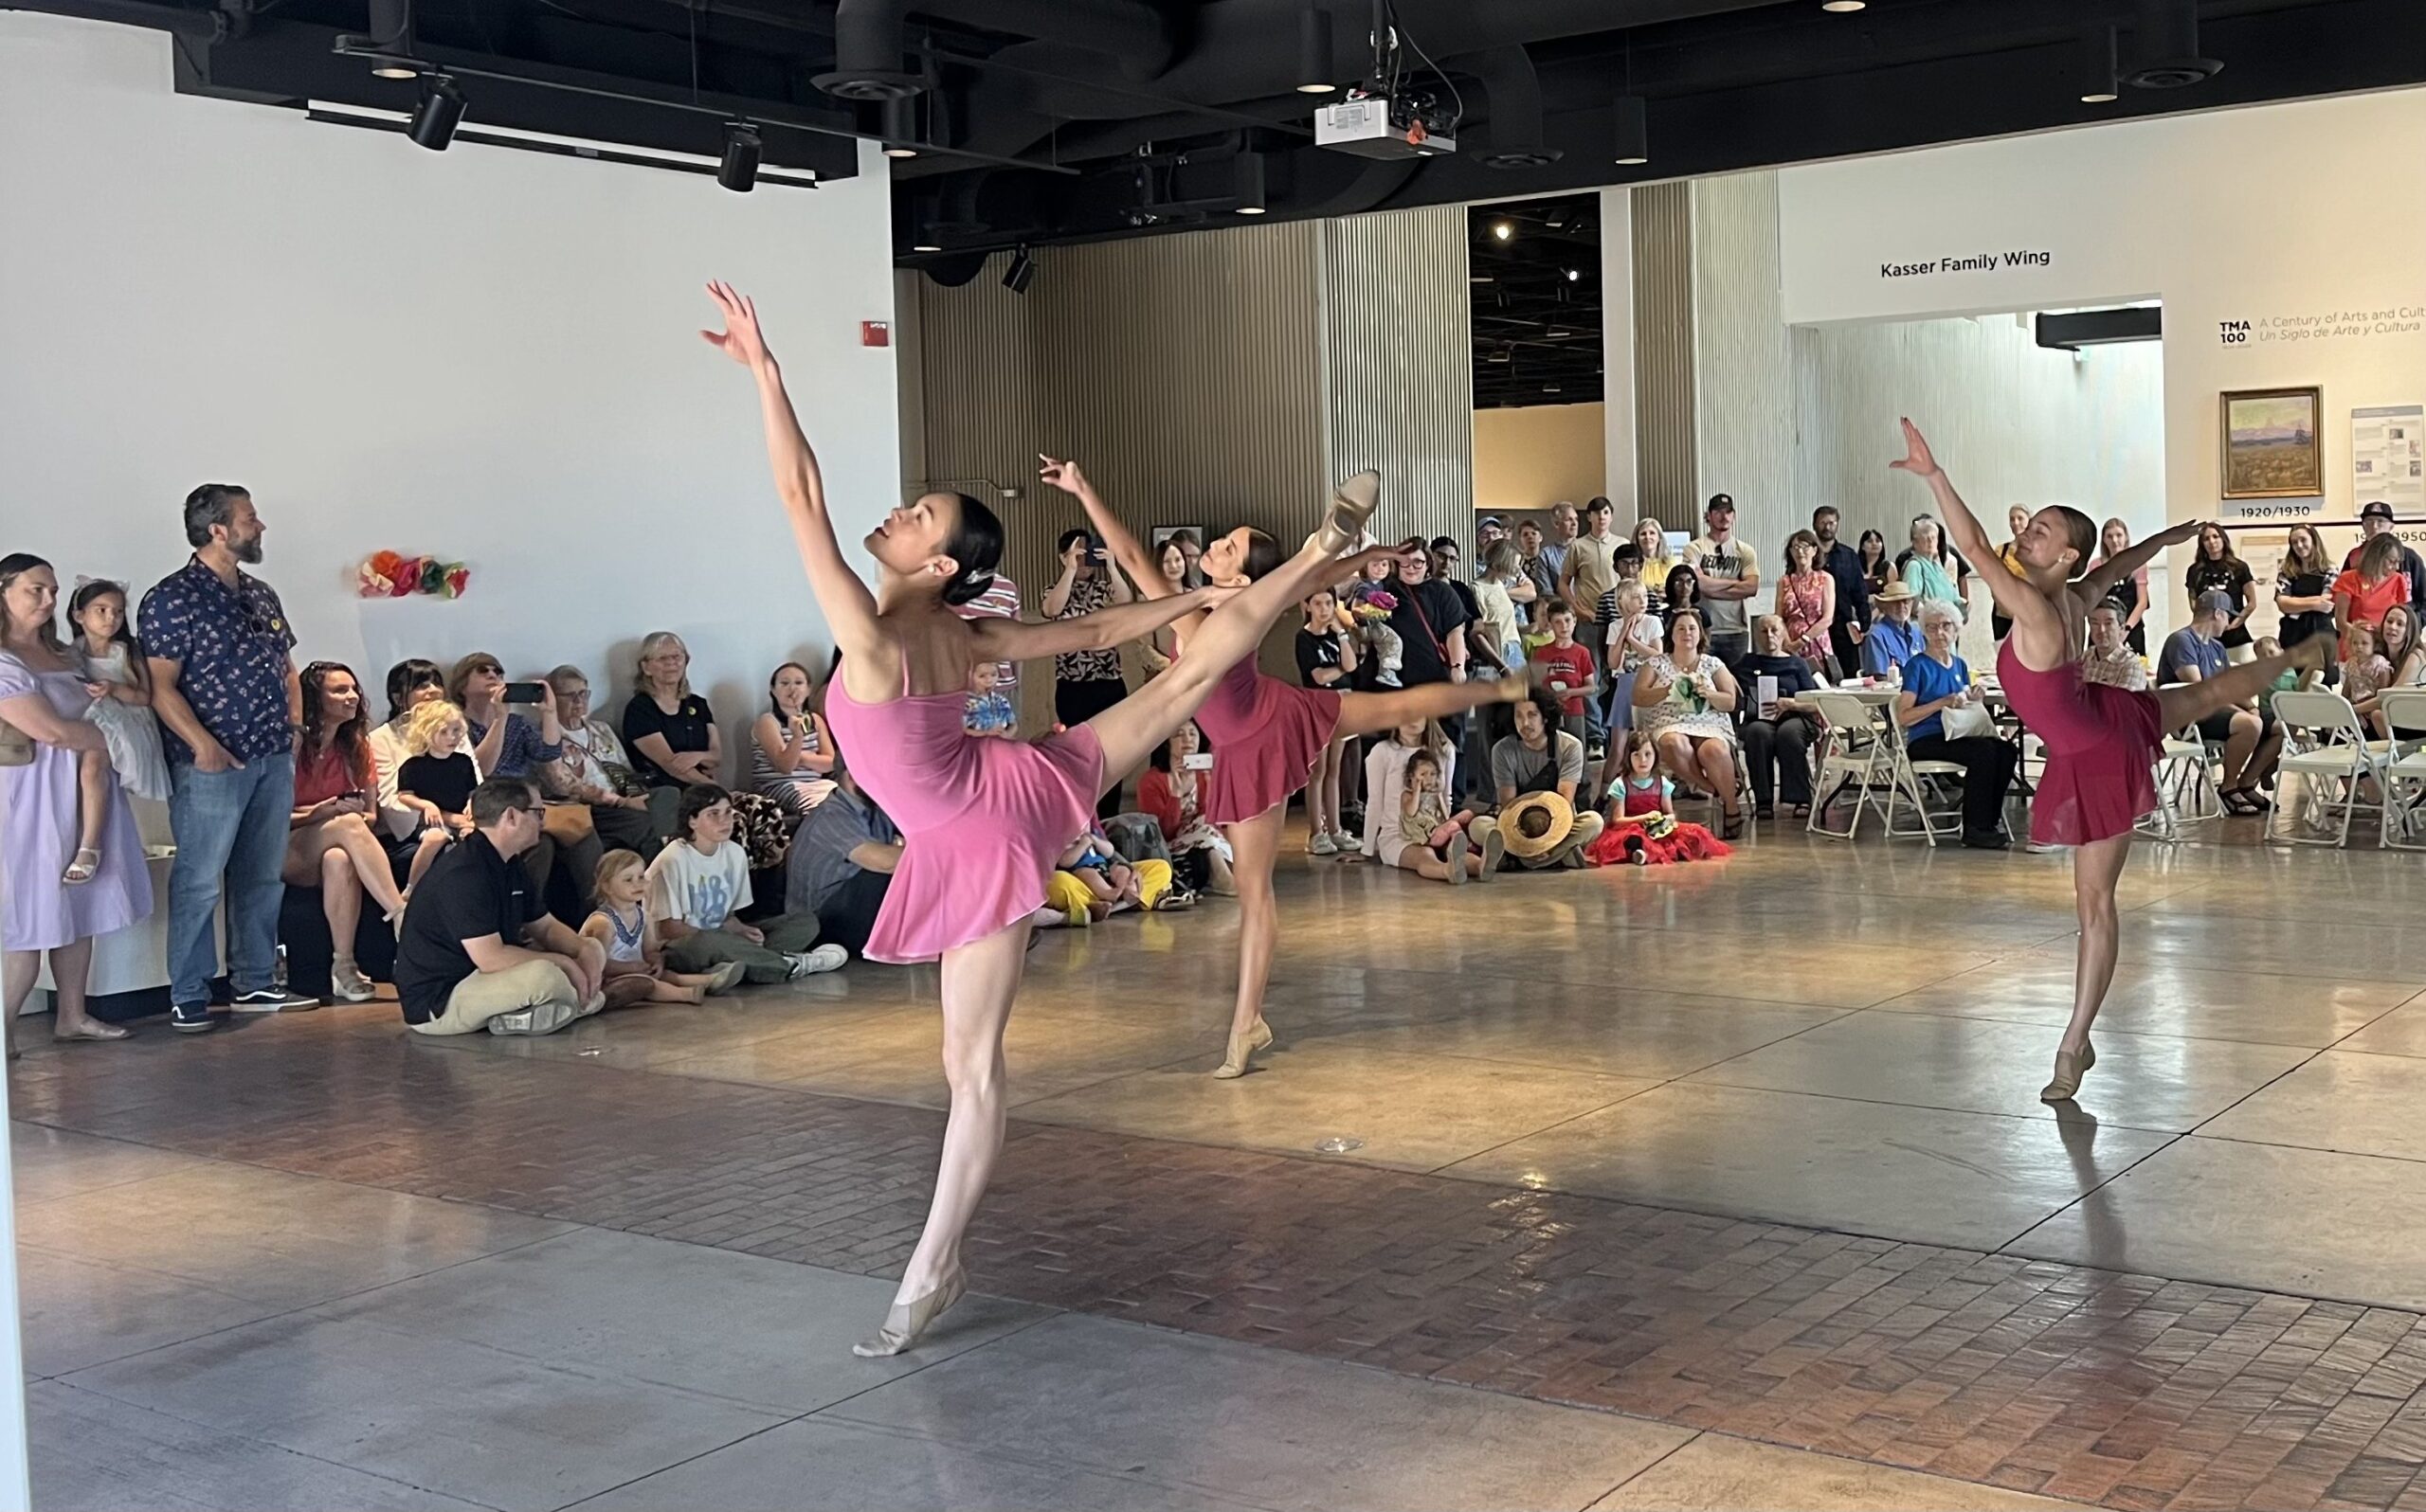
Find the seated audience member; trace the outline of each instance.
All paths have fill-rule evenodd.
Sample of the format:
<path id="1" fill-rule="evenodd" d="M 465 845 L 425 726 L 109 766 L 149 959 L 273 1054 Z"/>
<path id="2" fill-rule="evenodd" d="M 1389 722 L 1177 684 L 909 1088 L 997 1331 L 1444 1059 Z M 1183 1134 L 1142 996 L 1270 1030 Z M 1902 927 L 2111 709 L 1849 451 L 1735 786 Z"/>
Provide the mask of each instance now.
<path id="1" fill-rule="evenodd" d="M 755 927 L 738 917 L 752 903 L 750 858 L 733 837 L 734 823 L 731 794 L 715 783 L 696 783 L 684 790 L 677 808 L 677 836 L 648 867 L 648 911 L 665 940 L 665 960 L 676 971 L 707 973 L 729 962 L 738 962 L 752 983 L 778 982 L 836 969 L 849 960 L 840 945 L 818 944 L 819 925 L 814 913 L 785 914 Z"/>
<path id="2" fill-rule="evenodd" d="M 645 784 L 638 778 L 619 738 L 606 722 L 591 716 L 592 692 L 586 675 L 578 667 L 560 665 L 546 678 L 553 693 L 560 731 L 561 761 L 542 773 L 541 787 L 550 799 L 587 803 L 593 827 L 604 847 L 651 855 L 661 837 L 652 822 Z"/>
<path id="3" fill-rule="evenodd" d="M 1727 857 L 1732 849 L 1701 824 L 1677 820 L 1674 813 L 1673 785 L 1660 772 L 1656 744 L 1643 732 L 1634 731 L 1619 744 L 1620 777 L 1607 798 L 1607 820 L 1599 837 L 1584 854 L 1588 865 L 1630 864 L 1642 866 Z"/>
<path id="4" fill-rule="evenodd" d="M 2127 692 L 2147 691 L 2149 679 L 2145 660 L 2130 646 L 2124 609 L 2109 600 L 2094 606 L 2089 616 L 2089 647 L 2082 659 L 2083 681 L 2115 687 Z"/>
<path id="5" fill-rule="evenodd" d="M 1739 733 L 1754 794 L 1756 818 L 1771 819 L 1779 788 L 1796 818 L 1806 817 L 1811 801 L 1809 751 L 1819 734 L 1819 724 L 1813 705 L 1801 695 L 1818 691 L 1809 657 L 1794 651 L 1788 623 L 1777 615 L 1757 618 L 1752 626 L 1752 650 L 1733 669 L 1747 701 Z"/>
<path id="6" fill-rule="evenodd" d="M 408 754 L 404 738 L 411 712 L 424 704 L 445 700 L 444 672 L 432 661 L 411 657 L 391 665 L 386 679 L 388 720 L 371 730 L 365 742 L 372 759 L 376 779 L 375 798 L 382 835 L 400 874 L 431 817 L 424 807 L 399 801 L 397 789 L 398 772 Z"/>
<path id="7" fill-rule="evenodd" d="M 2197 722 L 2200 739 L 2223 746 L 2219 783 L 2221 801 L 2229 813 L 2246 816 L 2265 813 L 2269 803 L 2257 789 L 2272 774 L 2283 740 L 2280 728 L 2259 711 L 2254 697 L 2237 707 L 2222 710 Z M 2167 637 L 2159 657 L 2158 679 L 2161 684 L 2198 682 L 2220 675 L 2229 660 L 2219 636 L 2238 610 L 2230 593 L 2212 590 L 2197 600 L 2190 623 Z"/>
<path id="8" fill-rule="evenodd" d="M 716 783 L 721 769 L 720 735 L 707 700 L 691 691 L 687 678 L 688 651 L 679 637 L 666 630 L 645 636 L 640 647 L 635 691 L 624 709 L 620 732 L 639 778 L 648 787 L 652 811 L 661 834 L 675 834 L 674 815 L 681 791 L 692 784 Z"/>
<path id="9" fill-rule="evenodd" d="M 1582 739 L 1567 729 L 1553 728 L 1548 717 L 1555 706 L 1551 695 L 1538 691 L 1511 707 L 1515 732 L 1495 742 L 1491 753 L 1492 776 L 1498 802 L 1503 808 L 1529 793 L 1555 792 L 1575 810 L 1575 822 L 1565 841 L 1543 855 L 1523 858 L 1519 864 L 1529 870 L 1584 867 L 1584 850 L 1600 832 L 1602 822 L 1581 793 L 1587 756 Z M 1467 829 L 1480 850 L 1478 875 L 1486 878 L 1497 869 L 1505 853 L 1505 837 L 1493 818 L 1475 819 Z"/>
<path id="10" fill-rule="evenodd" d="M 545 683 L 522 684 L 511 699 L 500 661 L 485 653 L 476 653 L 459 659 L 448 677 L 448 695 L 462 708 L 471 740 L 473 756 L 485 775 L 537 783 L 542 768 L 561 759 L 560 735 L 554 702 Z"/>
<path id="11" fill-rule="evenodd" d="M 2342 667 L 2344 694 L 2363 716 L 2373 716 L 2379 705 L 2378 693 L 2390 682 L 2394 668 L 2378 644 L 2376 627 L 2359 621 L 2351 625 L 2345 639 L 2347 651 Z M 2386 611 L 2386 622 L 2393 619 L 2392 611 Z M 2377 722 L 2369 717 L 2371 729 Z"/>
<path id="12" fill-rule="evenodd" d="M 1171 863 L 1151 856 L 1132 861 L 1105 836 L 1100 821 L 1094 821 L 1065 851 L 1048 880 L 1047 903 L 1035 918 L 1040 927 L 1068 926 L 1083 927 L 1129 909 L 1162 911 L 1192 907 L 1195 895 L 1175 886 Z"/>
<path id="13" fill-rule="evenodd" d="M 2285 669 L 2259 695 L 2260 712 L 2271 718 L 2274 715 L 2273 703 L 2275 696 L 2284 692 L 2310 690 L 2320 685 L 2326 670 L 2312 667 L 2298 670 Z M 2252 643 L 2255 658 L 2262 659 L 2278 654 L 2283 648 L 2275 637 L 2260 636 Z M 2426 731 L 2395 731 L 2404 740 L 2426 735 Z"/>
<path id="14" fill-rule="evenodd" d="M 1396 727 L 1384 738 L 1372 741 L 1365 763 L 1366 814 L 1363 850 L 1385 865 L 1400 866 L 1402 846 L 1400 822 L 1406 765 L 1418 750 L 1430 751 L 1441 768 L 1444 782 L 1454 780 L 1455 749 L 1438 722 L 1425 720 Z"/>
<path id="15" fill-rule="evenodd" d="M 1673 774 L 1698 790 L 1717 796 L 1723 807 L 1724 838 L 1740 836 L 1743 820 L 1738 793 L 1731 715 L 1740 703 L 1740 687 L 1720 659 L 1705 651 L 1700 616 L 1686 610 L 1671 618 L 1665 651 L 1645 660 L 1635 686 L 1636 728 L 1655 740 Z"/>
<path id="16" fill-rule="evenodd" d="M 816 917 L 821 939 L 853 953 L 862 952 L 903 851 L 899 833 L 886 815 L 859 787 L 839 749 L 834 749 L 831 772 L 837 789 L 806 819 L 794 838 L 788 861 L 785 913 Z"/>
<path id="17" fill-rule="evenodd" d="M 1663 624 L 1673 621 L 1677 615 L 1684 613 L 1699 615 L 1701 600 L 1698 573 L 1690 566 L 1680 564 L 1669 570 L 1663 579 L 1657 598 Z"/>
<path id="18" fill-rule="evenodd" d="M 1973 849 L 2002 850 L 2010 844 L 2002 819 L 2004 801 L 2019 756 L 2015 746 L 1997 734 L 1972 683 L 1969 668 L 1954 650 L 1963 624 L 1961 613 L 1951 604 L 1930 599 L 1922 606 L 1924 650 L 1906 663 L 1894 715 L 1905 731 L 1911 760 L 1955 763 L 1964 768 L 1963 844 Z M 1949 714 L 1972 727 L 1949 729 Z"/>
<path id="19" fill-rule="evenodd" d="M 408 721 L 405 738 L 406 759 L 398 770 L 398 801 L 414 804 L 425 816 L 426 821 L 408 864 L 407 890 L 418 885 L 441 852 L 451 841 L 468 834 L 476 826 L 468 803 L 483 777 L 468 748 L 468 728 L 459 708 L 441 700 L 420 706 Z M 518 857 L 539 841 L 516 848 Z"/>
<path id="20" fill-rule="evenodd" d="M 807 667 L 788 661 L 776 669 L 769 681 L 769 710 L 756 717 L 752 727 L 751 784 L 756 792 L 779 803 L 788 823 L 794 826 L 836 788 L 831 775 L 833 740 L 821 715 L 810 709 L 814 689 Z"/>
<path id="21" fill-rule="evenodd" d="M 2378 738 L 2396 737 L 2407 743 L 2426 733 L 2407 727 L 2389 727 L 2381 714 L 2381 694 L 2384 691 L 2426 687 L 2426 644 L 2421 644 L 2421 612 L 2414 606 L 2405 603 L 2391 605 L 2385 610 L 2375 638 L 2378 652 L 2387 664 L 2381 679 L 2362 703 L 2356 694 L 2348 694 Z M 2261 711 L 2271 712 L 2271 697 L 2261 702 Z"/>
<path id="22" fill-rule="evenodd" d="M 319 890 L 333 951 L 332 994 L 345 1002 L 368 1002 L 374 995 L 373 985 L 355 961 L 355 942 L 364 894 L 368 893 L 391 927 L 401 922 L 405 903 L 394 879 L 388 853 L 370 826 L 378 780 L 370 751 L 362 697 L 354 675 L 340 663 L 321 661 L 308 665 L 299 675 L 302 718 L 296 747 L 296 780 L 282 878 L 291 887 Z"/>
<path id="23" fill-rule="evenodd" d="M 1233 851 L 1229 840 L 1203 816 L 1204 773 L 1190 764 L 1200 753 L 1202 734 L 1193 721 L 1186 721 L 1150 757 L 1150 769 L 1139 779 L 1138 799 L 1140 809 L 1154 819 L 1180 875 L 1189 888 L 1235 897 L 1237 890 L 1232 872 Z"/>
<path id="24" fill-rule="evenodd" d="M 975 670 L 964 712 L 964 729 L 969 734 L 992 738 L 1016 739 L 1018 734 L 1017 715 L 1010 700 L 1001 689 L 1000 663 L 981 663 Z"/>
<path id="25" fill-rule="evenodd" d="M 1922 649 L 1924 636 L 1912 618 L 1918 596 L 1909 585 L 1892 579 L 1873 593 L 1874 621 L 1865 632 L 1862 644 L 1862 672 L 1873 677 L 1886 679 L 1899 675 L 1907 662 Z"/>
<path id="26" fill-rule="evenodd" d="M 645 864 L 635 851 L 617 850 L 606 853 L 597 870 L 595 907 L 579 932 L 605 947 L 605 981 L 609 987 L 627 981 L 644 981 L 650 985 L 642 1001 L 698 1003 L 711 994 L 728 991 L 742 980 L 743 968 L 738 962 L 726 962 L 710 973 L 679 973 L 666 965 L 657 926 L 647 913 Z"/>
<path id="27" fill-rule="evenodd" d="M 541 834 L 540 800 L 523 781 L 496 780 L 480 784 L 468 801 L 473 828 L 464 839 L 436 861 L 407 905 L 398 951 L 396 983 L 405 1023 L 415 1033 L 443 1036 L 486 1030 L 498 1035 L 549 1034 L 605 1006 L 605 950 L 596 941 L 583 939 L 539 908 L 535 890 L 516 859 Z"/>
<path id="28" fill-rule="evenodd" d="M 1530 653 L 1536 685 L 1547 689 L 1556 700 L 1557 729 L 1582 743 L 1588 737 L 1587 704 L 1598 696 L 1600 686 L 1591 651 L 1575 639 L 1578 620 L 1571 606 L 1562 603 L 1551 605 L 1547 618 L 1552 639 Z"/>
<path id="29" fill-rule="evenodd" d="M 1475 873 L 1474 838 L 1468 831 L 1478 819 L 1473 809 L 1461 806 L 1453 810 L 1444 783 L 1443 760 L 1429 749 L 1420 748 L 1411 752 L 1403 770 L 1396 827 L 1399 849 L 1391 863 L 1431 879 L 1462 885 Z"/>

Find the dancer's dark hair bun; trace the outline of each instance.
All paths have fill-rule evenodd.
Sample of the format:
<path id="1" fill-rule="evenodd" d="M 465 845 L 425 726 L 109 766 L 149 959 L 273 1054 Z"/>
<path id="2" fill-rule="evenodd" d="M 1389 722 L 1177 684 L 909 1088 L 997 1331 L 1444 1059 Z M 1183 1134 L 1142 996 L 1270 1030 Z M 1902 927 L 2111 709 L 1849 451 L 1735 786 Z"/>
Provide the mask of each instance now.
<path id="1" fill-rule="evenodd" d="M 1289 560 L 1276 540 L 1266 532 L 1250 529 L 1249 541 L 1242 565 L 1243 575 L 1250 581 L 1257 581 L 1276 570 Z"/>
<path id="2" fill-rule="evenodd" d="M 992 588 L 1005 547 L 1005 531 L 999 516 L 987 505 L 968 494 L 950 494 L 957 505 L 959 522 L 945 544 L 945 551 L 957 565 L 957 571 L 945 586 L 941 596 L 946 604 L 958 605 L 974 602 Z"/>

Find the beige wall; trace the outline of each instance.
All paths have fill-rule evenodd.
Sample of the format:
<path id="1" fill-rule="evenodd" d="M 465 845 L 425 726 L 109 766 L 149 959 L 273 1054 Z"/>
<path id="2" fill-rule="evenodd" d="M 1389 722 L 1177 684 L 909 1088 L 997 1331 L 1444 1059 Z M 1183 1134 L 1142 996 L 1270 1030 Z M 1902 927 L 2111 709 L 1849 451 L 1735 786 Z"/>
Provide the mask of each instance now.
<path id="1" fill-rule="evenodd" d="M 1602 403 L 1490 408 L 1474 412 L 1475 506 L 1480 513 L 1542 511 L 1562 500 L 1579 503 L 1602 492 L 1604 478 L 1605 416 Z"/>

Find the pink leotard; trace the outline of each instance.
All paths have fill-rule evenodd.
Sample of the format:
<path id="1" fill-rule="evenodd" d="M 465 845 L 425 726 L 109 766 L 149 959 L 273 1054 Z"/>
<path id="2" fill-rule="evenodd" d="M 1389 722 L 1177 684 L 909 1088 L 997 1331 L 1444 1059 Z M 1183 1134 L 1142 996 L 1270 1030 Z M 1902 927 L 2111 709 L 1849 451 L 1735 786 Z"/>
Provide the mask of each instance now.
<path id="1" fill-rule="evenodd" d="M 868 959 L 892 964 L 932 961 L 951 947 L 984 938 L 1022 920 L 1045 902 L 1047 879 L 1059 855 L 1091 820 L 1101 780 L 1102 750 L 1093 731 L 1082 725 L 1032 743 L 968 735 L 963 726 L 966 693 L 909 695 L 877 705 L 855 702 L 838 675 L 827 688 L 826 715 L 853 776 L 900 829 L 904 848 L 864 952 Z"/>
<path id="2" fill-rule="evenodd" d="M 2139 819 L 2158 806 L 2152 771 L 2163 747 L 2160 708 L 2155 694 L 2086 682 L 2077 661 L 2044 673 L 2025 667 L 2007 639 L 1999 649 L 1998 665 L 2002 689 L 2015 713 L 2045 747 L 2048 759 L 2032 805 L 2032 838 L 2038 843 L 2078 846 L 2130 832 Z"/>
<path id="3" fill-rule="evenodd" d="M 1241 823 L 1284 801 L 1307 783 L 1313 765 L 1333 736 L 1339 723 L 1341 697 L 1334 690 L 1302 688 L 1259 672 L 1251 654 L 1227 671 L 1195 715 L 1215 758 L 1206 781 L 1203 805 L 1204 818 L 1215 824 Z"/>

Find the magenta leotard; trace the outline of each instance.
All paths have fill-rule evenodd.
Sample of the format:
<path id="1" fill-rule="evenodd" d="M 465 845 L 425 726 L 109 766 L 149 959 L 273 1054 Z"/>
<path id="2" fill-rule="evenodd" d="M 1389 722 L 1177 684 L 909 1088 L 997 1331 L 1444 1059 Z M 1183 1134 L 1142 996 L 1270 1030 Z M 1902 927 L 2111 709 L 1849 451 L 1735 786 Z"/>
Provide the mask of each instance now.
<path id="1" fill-rule="evenodd" d="M 903 851 L 863 953 L 888 964 L 920 963 L 1011 926 L 1041 907 L 1053 864 L 1091 819 L 1101 781 L 1102 750 L 1093 731 L 1082 725 L 1034 742 L 971 736 L 964 730 L 965 692 L 910 696 L 874 705 L 855 702 L 839 675 L 828 685 L 825 713 L 854 778 L 902 831 Z"/>
<path id="2" fill-rule="evenodd" d="M 2031 837 L 2037 843 L 2077 846 L 2128 833 L 2141 818 L 2158 807 L 2152 770 L 2163 747 L 2160 707 L 2155 695 L 2085 681 L 2077 661 L 2043 673 L 2024 666 L 2008 639 L 1998 651 L 2001 685 L 2014 712 L 2045 747 L 2048 758 L 2031 807 Z"/>
<path id="3" fill-rule="evenodd" d="M 1243 822 L 1284 801 L 1308 783 L 1313 765 L 1333 736 L 1339 724 L 1341 697 L 1334 690 L 1304 688 L 1260 673 L 1251 655 L 1227 671 L 1194 716 L 1211 747 L 1214 762 L 1206 781 L 1203 807 L 1204 818 L 1215 825 Z"/>

